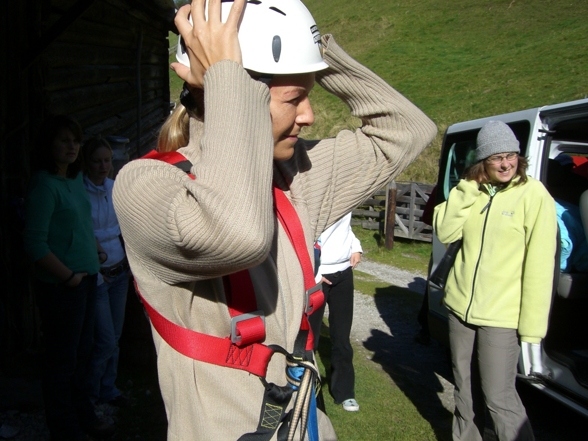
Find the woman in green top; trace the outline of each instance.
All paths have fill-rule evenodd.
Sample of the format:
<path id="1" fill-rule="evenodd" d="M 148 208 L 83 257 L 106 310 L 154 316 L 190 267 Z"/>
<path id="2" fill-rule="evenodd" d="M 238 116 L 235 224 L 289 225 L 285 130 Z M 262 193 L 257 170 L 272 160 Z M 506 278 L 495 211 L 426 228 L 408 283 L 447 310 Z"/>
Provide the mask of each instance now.
<path id="1" fill-rule="evenodd" d="M 87 440 L 86 432 L 91 434 L 106 429 L 100 425 L 90 401 L 83 388 L 88 358 L 91 353 L 96 281 L 100 261 L 105 261 L 108 257 L 98 250 L 93 230 L 90 202 L 83 183 L 79 153 L 82 136 L 82 130 L 76 121 L 66 116 L 56 116 L 46 121 L 40 133 L 36 154 L 38 172 L 32 177 L 26 207 L 26 224 L 24 232 L 24 242 L 26 250 L 35 263 L 35 288 L 41 318 L 46 354 L 43 375 L 43 391 L 46 416 L 52 439 L 67 440 Z"/>

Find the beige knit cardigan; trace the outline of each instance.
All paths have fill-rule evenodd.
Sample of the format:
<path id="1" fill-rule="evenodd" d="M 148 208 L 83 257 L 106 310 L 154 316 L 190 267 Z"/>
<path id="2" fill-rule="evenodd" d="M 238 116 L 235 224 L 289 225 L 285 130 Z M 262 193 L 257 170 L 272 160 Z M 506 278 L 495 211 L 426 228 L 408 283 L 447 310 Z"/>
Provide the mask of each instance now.
<path id="1" fill-rule="evenodd" d="M 221 276 L 248 268 L 254 285 L 258 306 L 266 315 L 266 344 L 277 344 L 291 351 L 300 326 L 304 293 L 302 272 L 296 255 L 284 231 L 275 218 L 271 193 L 272 181 L 285 190 L 296 209 L 304 229 L 311 257 L 313 242 L 324 230 L 401 172 L 432 141 L 437 128 L 420 110 L 376 75 L 349 57 L 330 36 L 323 36 L 324 56 L 329 68 L 316 74 L 317 83 L 343 100 L 362 124 L 356 131 L 343 130 L 334 138 L 317 141 L 298 140 L 292 160 L 274 163 L 269 89 L 265 84 L 252 79 L 240 65 L 230 61 L 217 62 L 206 72 L 204 84 L 206 117 L 204 122 L 191 117 L 189 146 L 179 150 L 192 162 L 196 180 L 191 180 L 177 168 L 156 160 L 132 161 L 118 174 L 114 189 L 114 202 L 132 272 L 145 299 L 168 319 L 189 329 L 220 337 L 230 335 L 230 318 L 226 305 Z M 195 361 L 175 352 L 153 329 L 153 335 L 158 354 L 159 380 L 168 418 L 168 441 L 218 440 L 235 441 L 245 433 L 254 432 L 258 424 L 264 388 L 258 378 L 246 372 Z M 284 357 L 275 353 L 268 367 L 267 381 L 286 385 Z M 327 417 L 319 412 L 320 440 L 335 440 L 336 436 Z"/>

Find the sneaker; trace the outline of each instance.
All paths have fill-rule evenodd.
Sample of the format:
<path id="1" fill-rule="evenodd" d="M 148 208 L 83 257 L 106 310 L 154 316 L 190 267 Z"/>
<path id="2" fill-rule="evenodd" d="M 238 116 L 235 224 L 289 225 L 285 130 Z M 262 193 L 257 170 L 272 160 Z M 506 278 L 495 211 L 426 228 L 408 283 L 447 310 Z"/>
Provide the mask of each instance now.
<path id="1" fill-rule="evenodd" d="M 5 424 L 1 424 L 0 427 L 0 438 L 5 439 L 9 439 L 14 437 L 20 432 L 20 428 L 18 427 L 12 426 Z"/>
<path id="2" fill-rule="evenodd" d="M 350 412 L 355 412 L 359 411 L 359 406 L 357 402 L 354 398 L 349 398 L 351 399 L 343 400 L 342 405 L 344 410 Z"/>

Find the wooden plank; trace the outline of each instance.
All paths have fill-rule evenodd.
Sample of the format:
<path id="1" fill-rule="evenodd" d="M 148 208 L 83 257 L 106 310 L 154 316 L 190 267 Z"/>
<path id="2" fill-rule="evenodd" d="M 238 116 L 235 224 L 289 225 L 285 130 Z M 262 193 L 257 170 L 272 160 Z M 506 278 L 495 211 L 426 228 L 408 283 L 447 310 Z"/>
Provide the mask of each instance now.
<path id="1" fill-rule="evenodd" d="M 353 216 L 357 216 L 357 217 L 361 216 L 363 217 L 378 218 L 384 220 L 385 216 L 385 212 L 384 210 L 380 211 L 374 211 L 368 210 L 356 209 L 352 211 Z"/>
<path id="2" fill-rule="evenodd" d="M 397 199 L 397 203 L 401 204 L 400 203 L 409 205 L 413 203 L 417 205 L 425 205 L 427 201 L 419 197 L 416 194 L 412 196 L 410 195 L 406 195 L 401 197 Z"/>
<path id="3" fill-rule="evenodd" d="M 26 68 L 30 67 L 45 51 L 59 36 L 64 34 L 68 29 L 81 15 L 85 13 L 88 8 L 93 4 L 95 0 L 79 0 L 71 5 L 71 7 L 66 10 L 55 20 L 51 22 L 50 26 L 45 26 L 41 34 L 31 47 L 33 48 L 26 60 Z"/>
<path id="4" fill-rule="evenodd" d="M 80 44 L 92 46 L 101 46 L 105 47 L 132 50 L 136 49 L 136 29 L 140 29 L 140 24 L 136 21 L 131 21 L 124 26 L 116 26 L 109 21 L 105 21 L 100 22 L 88 20 L 80 20 L 72 25 L 68 33 L 60 37 L 59 42 L 62 44 Z"/>
<path id="5" fill-rule="evenodd" d="M 371 230 L 376 230 L 381 231 L 381 225 L 379 222 L 375 222 L 363 220 L 361 221 L 354 221 L 353 220 L 352 225 L 362 225 L 360 226 L 364 229 Z"/>
<path id="6" fill-rule="evenodd" d="M 105 1 L 120 9 L 119 13 L 124 17 L 133 17 L 144 23 L 151 23 L 155 21 L 159 21 L 163 24 L 167 24 L 168 29 L 173 21 L 173 2 L 169 8 L 169 6 L 163 9 L 159 6 L 166 4 L 160 0 L 149 2 L 134 1 L 130 2 L 125 0 L 105 0 Z M 157 7 L 153 7 L 155 3 Z"/>
<path id="7" fill-rule="evenodd" d="M 136 40 L 132 46 L 126 48 L 116 47 L 110 47 L 99 44 L 93 44 L 81 43 L 77 41 L 65 41 L 59 40 L 46 49 L 43 57 L 49 68 L 56 68 L 66 66 L 91 65 L 117 65 L 124 66 L 135 65 L 137 49 Z M 165 43 L 161 43 L 160 47 L 147 47 L 142 49 L 141 54 L 141 60 L 142 64 L 153 64 L 167 67 L 169 57 L 167 53 L 167 47 Z"/>
<path id="8" fill-rule="evenodd" d="M 386 200 L 384 199 L 380 199 L 370 198 L 363 202 L 360 206 L 368 205 L 370 206 L 385 207 L 386 205 Z"/>

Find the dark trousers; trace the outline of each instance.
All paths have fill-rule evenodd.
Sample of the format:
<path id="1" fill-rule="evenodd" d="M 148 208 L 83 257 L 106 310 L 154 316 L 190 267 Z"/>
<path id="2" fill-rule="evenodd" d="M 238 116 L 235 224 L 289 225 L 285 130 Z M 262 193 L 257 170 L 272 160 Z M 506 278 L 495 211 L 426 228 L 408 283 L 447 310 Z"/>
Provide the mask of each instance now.
<path id="1" fill-rule="evenodd" d="M 353 363 L 353 349 L 350 342 L 350 335 L 353 318 L 354 294 L 353 272 L 351 266 L 343 271 L 331 274 L 322 274 L 325 278 L 332 282 L 332 286 L 323 282 L 322 288 L 325 298 L 325 302 L 329 307 L 329 315 L 328 319 L 331 345 L 331 373 L 329 390 L 334 399 L 335 403 L 339 404 L 350 398 L 355 398 L 354 386 L 355 378 Z M 311 324 L 315 338 L 315 350 L 318 346 L 318 339 L 320 332 L 320 327 L 324 313 L 324 306 L 311 316 Z"/>
<path id="2" fill-rule="evenodd" d="M 54 284 L 37 281 L 35 286 L 41 318 L 45 350 L 45 357 L 42 375 L 43 394 L 46 417 L 52 441 L 74 441 L 82 439 L 85 435 L 84 430 L 98 422 L 93 406 L 86 391 L 85 384 L 89 358 L 91 354 L 95 308 L 96 276 L 86 276 L 76 288 L 68 288 L 60 284 Z"/>

